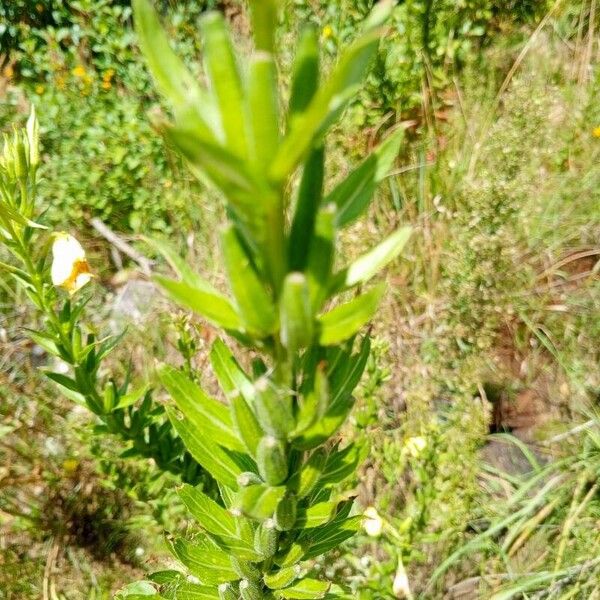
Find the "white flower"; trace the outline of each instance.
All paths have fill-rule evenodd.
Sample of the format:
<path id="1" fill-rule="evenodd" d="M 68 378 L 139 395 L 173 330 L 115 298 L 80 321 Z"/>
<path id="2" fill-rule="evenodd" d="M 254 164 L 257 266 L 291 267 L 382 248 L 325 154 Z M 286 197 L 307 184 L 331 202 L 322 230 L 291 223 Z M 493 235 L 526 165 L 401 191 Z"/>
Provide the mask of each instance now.
<path id="1" fill-rule="evenodd" d="M 53 258 L 51 270 L 51 276 L 52 282 L 55 286 L 64 288 L 71 294 L 75 293 L 89 282 L 93 277 L 82 246 L 73 236 L 65 233 L 60 233 L 56 235 L 52 248 Z"/>
<path id="2" fill-rule="evenodd" d="M 363 512 L 364 516 L 363 527 L 368 536 L 377 537 L 381 535 L 383 527 L 383 521 L 377 511 L 374 507 L 370 506 Z"/>
<path id="3" fill-rule="evenodd" d="M 408 579 L 403 563 L 401 559 L 399 559 L 396 573 L 394 578 L 393 585 L 393 592 L 396 598 L 405 599 L 412 598 L 412 595 Z"/>
<path id="4" fill-rule="evenodd" d="M 413 458 L 417 458 L 426 447 L 427 445 L 427 441 L 423 436 L 419 436 L 409 438 L 405 443 L 404 446 L 405 451 L 409 453 Z"/>

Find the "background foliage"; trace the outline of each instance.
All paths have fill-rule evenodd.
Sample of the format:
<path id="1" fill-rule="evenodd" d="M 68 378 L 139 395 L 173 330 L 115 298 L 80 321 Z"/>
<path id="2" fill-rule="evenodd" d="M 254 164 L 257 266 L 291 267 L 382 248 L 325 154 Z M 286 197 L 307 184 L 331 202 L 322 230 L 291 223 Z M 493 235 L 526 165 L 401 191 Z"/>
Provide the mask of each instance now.
<path id="1" fill-rule="evenodd" d="M 599 509 L 597 451 L 600 319 L 598 270 L 600 130 L 597 18 L 590 0 L 558 4 L 537 35 L 534 30 L 555 2 L 435 2 L 436 13 L 427 15 L 427 2 L 407 0 L 396 7 L 395 21 L 359 101 L 347 114 L 347 122 L 369 125 L 369 136 L 351 138 L 343 122 L 331 147 L 350 151 L 357 160 L 394 121 L 411 122 L 395 175 L 387 180 L 366 226 L 350 230 L 341 242 L 356 254 L 404 220 L 417 228 L 408 257 L 390 274 L 394 292 L 381 313 L 375 356 L 363 380 L 354 419 L 372 447 L 364 471 L 356 476 L 362 506 L 376 505 L 388 524 L 380 538 L 365 537 L 317 566 L 326 573 L 345 577 L 364 598 L 395 598 L 392 583 L 401 559 L 415 597 L 493 597 L 504 586 L 507 598 L 593 598 L 598 592 L 597 558 Z M 1 41 L 0 127 L 26 119 L 28 99 L 35 101 L 43 126 L 44 160 L 41 193 L 56 222 L 77 228 L 92 243 L 85 218 L 98 215 L 122 233 L 166 229 L 191 260 L 213 260 L 215 214 L 194 211 L 205 191 L 185 178 L 178 162 L 149 128 L 146 111 L 157 102 L 138 57 L 127 3 L 90 1 L 81 11 L 55 1 L 51 20 L 44 3 L 3 3 L 0 10 L 24 10 L 7 18 Z M 35 323 L 11 282 L 2 279 L 0 378 L 3 424 L 0 521 L 3 539 L 0 598 L 38 598 L 49 585 L 67 598 L 99 597 L 157 565 L 144 559 L 152 552 L 163 566 L 170 566 L 165 549 L 148 547 L 146 502 L 151 500 L 154 520 L 184 530 L 187 524 L 157 489 L 169 489 L 172 480 L 157 481 L 146 460 L 123 460 L 114 444 L 102 444 L 90 456 L 90 420 L 41 380 L 35 366 L 51 361 L 26 341 L 20 326 Z M 61 543 L 48 521 L 81 519 L 69 504 L 69 517 L 36 518 L 46 500 L 80 493 L 92 481 L 127 491 L 125 509 L 111 496 L 89 494 L 80 498 L 110 498 L 113 525 L 131 541 L 104 557 L 74 535 Z M 326 3 L 297 1 L 287 14 L 283 44 L 295 36 L 298 21 L 313 20 L 325 38 L 332 63 L 370 3 L 340 0 Z M 138 335 L 131 326 L 126 349 L 113 360 L 118 366 L 133 355 L 138 370 L 148 370 L 153 353 L 173 354 L 180 334 L 165 324 L 158 326 L 151 313 Z M 195 22 L 202 5 L 165 2 L 163 12 L 178 50 L 192 68 L 198 68 Z M 193 369 L 204 372 L 212 331 L 185 324 Z M 97 324 L 110 319 L 115 289 L 110 287 L 97 308 Z M 241 31 L 247 26 L 237 10 L 227 5 L 228 16 Z M 331 159 L 342 175 L 349 167 L 341 151 Z M 427 441 L 423 451 L 414 451 L 416 437 Z M 198 236 L 190 246 L 185 239 L 192 227 Z M 87 500 L 81 500 L 80 515 L 88 515 Z M 27 510 L 16 512 L 11 497 Z M 104 244 L 88 244 L 105 254 Z"/>

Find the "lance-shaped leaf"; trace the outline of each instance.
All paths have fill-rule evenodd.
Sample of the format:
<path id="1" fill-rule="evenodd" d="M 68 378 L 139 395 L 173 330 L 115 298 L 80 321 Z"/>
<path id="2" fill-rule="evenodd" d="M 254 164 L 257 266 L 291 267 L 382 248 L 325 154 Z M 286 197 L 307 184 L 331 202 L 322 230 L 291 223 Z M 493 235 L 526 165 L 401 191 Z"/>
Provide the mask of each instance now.
<path id="1" fill-rule="evenodd" d="M 328 524 L 316 528 L 303 530 L 299 540 L 307 548 L 302 559 L 307 560 L 316 557 L 335 548 L 354 535 L 360 526 L 363 516 L 358 516 L 346 518 L 341 518 L 341 514 Z"/>
<path id="2" fill-rule="evenodd" d="M 291 586 L 286 588 L 274 591 L 275 598 L 294 600 L 312 600 L 325 598 L 331 586 L 330 582 L 307 578 L 304 578 Z"/>
<path id="3" fill-rule="evenodd" d="M 204 139 L 198 130 L 186 123 L 181 125 L 174 125 L 162 124 L 161 131 L 166 139 L 187 159 L 193 171 L 200 170 L 219 189 L 226 195 L 227 199 L 233 203 L 237 211 L 245 214 L 251 209 L 255 210 L 256 195 L 259 188 L 243 162 L 230 151 Z"/>
<path id="4" fill-rule="evenodd" d="M 238 577 L 231 565 L 230 555 L 221 550 L 211 542 L 202 539 L 192 542 L 179 538 L 172 543 L 171 548 L 173 553 L 185 567 L 187 567 L 192 575 L 198 578 L 202 584 L 217 585 L 224 582 L 237 580 Z"/>
<path id="5" fill-rule="evenodd" d="M 319 210 L 316 220 L 314 234 L 311 240 L 306 271 L 309 287 L 312 308 L 315 312 L 319 310 L 327 297 L 334 257 L 336 232 L 335 221 L 335 205 L 330 204 Z"/>
<path id="6" fill-rule="evenodd" d="M 224 296 L 215 292 L 209 292 L 202 288 L 194 287 L 186 283 L 173 280 L 159 276 L 154 276 L 155 280 L 167 293 L 171 299 L 201 315 L 212 323 L 227 330 L 239 330 L 243 328 L 242 322 L 231 302 Z"/>
<path id="7" fill-rule="evenodd" d="M 298 519 L 295 525 L 296 529 L 314 528 L 325 524 L 332 520 L 336 513 L 338 502 L 336 501 L 330 501 L 326 502 L 320 502 L 308 507 L 301 509 L 298 514 Z"/>
<path id="8" fill-rule="evenodd" d="M 256 49 L 272 53 L 274 49 L 274 37 L 277 20 L 278 4 L 278 0 L 250 0 L 250 5 L 252 28 Z"/>
<path id="9" fill-rule="evenodd" d="M 303 433 L 321 419 L 325 414 L 329 406 L 330 397 L 329 390 L 329 384 L 324 371 L 319 364 L 315 369 L 315 374 L 311 389 L 305 391 L 299 400 L 299 406 L 296 420 L 297 424 L 293 435 L 299 435 Z"/>
<path id="10" fill-rule="evenodd" d="M 341 227 L 346 226 L 354 221 L 365 211 L 372 199 L 378 185 L 388 174 L 398 154 L 404 131 L 399 129 L 382 142 L 377 149 L 331 191 L 325 198 L 325 202 L 334 203 L 337 207 L 336 226 Z"/>
<path id="11" fill-rule="evenodd" d="M 379 30 L 368 30 L 343 52 L 338 63 L 330 77 L 319 89 L 305 111 L 291 122 L 289 132 L 282 144 L 270 172 L 272 180 L 279 182 L 284 181 L 309 151 L 315 140 L 321 136 L 329 125 L 338 117 L 358 88 L 365 75 L 368 66 L 378 46 L 380 34 Z"/>
<path id="12" fill-rule="evenodd" d="M 191 268 L 183 258 L 179 254 L 175 248 L 165 238 L 154 238 L 144 237 L 144 240 L 153 248 L 160 253 L 181 280 L 191 286 L 210 292 L 216 292 L 214 287 Z"/>
<path id="13" fill-rule="evenodd" d="M 206 532 L 211 535 L 219 546 L 223 546 L 232 551 L 238 556 L 250 560 L 255 560 L 257 555 L 253 548 L 253 543 L 248 539 L 244 539 L 239 536 L 235 518 L 231 513 L 194 487 L 184 483 L 178 494 L 188 510 Z"/>
<path id="14" fill-rule="evenodd" d="M 321 146 L 311 152 L 305 164 L 299 189 L 296 206 L 290 232 L 289 249 L 290 270 L 303 271 L 306 265 L 315 227 L 315 222 L 319 207 L 322 201 L 324 172 L 324 148 Z"/>
<path id="15" fill-rule="evenodd" d="M 291 121 L 295 115 L 304 112 L 312 100 L 318 88 L 320 68 L 318 36 L 316 29 L 309 25 L 302 30 L 293 66 L 288 116 Z"/>
<path id="16" fill-rule="evenodd" d="M 166 412 L 175 429 L 181 438 L 185 446 L 195 460 L 219 482 L 234 490 L 238 488 L 237 479 L 244 471 L 234 459 L 224 450 L 205 436 L 201 431 L 186 419 L 179 418 L 177 412 L 167 407 Z"/>
<path id="17" fill-rule="evenodd" d="M 355 260 L 351 265 L 335 276 L 333 287 L 335 292 L 368 282 L 374 276 L 384 267 L 398 256 L 399 256 L 409 239 L 412 232 L 412 228 L 407 226 L 400 229 L 392 234 L 368 253 Z"/>
<path id="18" fill-rule="evenodd" d="M 221 236 L 224 259 L 230 285 L 246 329 L 250 332 L 264 337 L 273 332 L 276 321 L 275 309 L 270 296 L 255 269 L 234 227 L 230 225 L 224 229 Z"/>
<path id="19" fill-rule="evenodd" d="M 277 76 L 276 67 L 272 55 L 262 51 L 252 57 L 250 63 L 248 87 L 248 100 L 250 108 L 252 140 L 250 157 L 251 162 L 256 170 L 261 173 L 266 173 L 277 150 L 280 136 L 278 107 Z"/>
<path id="20" fill-rule="evenodd" d="M 142 51 L 159 91 L 166 97 L 173 107 L 176 113 L 185 112 L 188 124 L 191 118 L 204 140 L 209 141 L 214 140 L 220 126 L 212 109 L 212 103 L 205 91 L 200 88 L 195 77 L 188 70 L 183 63 L 173 51 L 156 13 L 149 0 L 134 0 L 132 4 L 134 8 L 135 25 Z M 196 106 L 202 106 L 202 114 L 197 110 Z"/>
<path id="21" fill-rule="evenodd" d="M 217 339 L 213 344 L 210 354 L 210 360 L 212 368 L 223 391 L 228 398 L 236 394 L 240 393 L 249 404 L 253 404 L 256 391 L 253 384 L 229 349 L 221 339 Z"/>
<path id="22" fill-rule="evenodd" d="M 160 380 L 190 424 L 211 438 L 213 442 L 234 451 L 244 452 L 245 448 L 235 433 L 228 408 L 217 400 L 210 397 L 194 382 L 189 379 L 185 374 L 168 365 L 162 365 L 158 372 Z"/>
<path id="23" fill-rule="evenodd" d="M 248 151 L 246 110 L 241 81 L 231 37 L 222 14 L 218 12 L 210 12 L 201 19 L 200 27 L 204 43 L 204 63 L 210 82 L 212 91 L 216 98 L 227 146 L 232 153 L 241 158 L 246 158 Z"/>
<path id="24" fill-rule="evenodd" d="M 233 422 L 237 433 L 252 457 L 256 457 L 257 448 L 260 441 L 265 433 L 259 423 L 254 413 L 244 398 L 240 393 L 230 398 L 231 412 Z"/>
<path id="25" fill-rule="evenodd" d="M 325 442 L 338 431 L 347 418 L 354 405 L 355 401 L 354 397 L 350 395 L 338 401 L 328 409 L 324 416 L 292 441 L 292 445 L 296 448 L 303 450 L 309 450 L 317 447 Z"/>
<path id="26" fill-rule="evenodd" d="M 220 600 L 220 598 L 217 587 L 193 583 L 183 580 L 175 585 L 173 589 L 169 586 L 166 593 L 171 594 L 167 597 L 170 599 L 175 598 L 178 600 Z M 161 595 L 160 598 L 164 598 L 166 597 Z"/>
<path id="27" fill-rule="evenodd" d="M 353 336 L 366 324 L 371 320 L 377 310 L 385 289 L 384 284 L 380 284 L 369 291 L 356 297 L 352 300 L 336 307 L 318 318 L 321 327 L 319 340 L 322 345 L 332 345 L 337 344 Z"/>
<path id="28" fill-rule="evenodd" d="M 331 376 L 331 404 L 332 406 L 345 397 L 351 394 L 360 381 L 365 368 L 370 353 L 371 343 L 369 336 L 365 336 L 362 341 L 358 352 L 350 356 L 341 367 L 339 377 Z"/>
<path id="29" fill-rule="evenodd" d="M 334 448 L 328 455 L 320 480 L 320 484 L 322 487 L 339 484 L 355 472 L 361 462 L 365 459 L 368 452 L 368 444 L 359 445 L 353 442 L 341 450 Z"/>

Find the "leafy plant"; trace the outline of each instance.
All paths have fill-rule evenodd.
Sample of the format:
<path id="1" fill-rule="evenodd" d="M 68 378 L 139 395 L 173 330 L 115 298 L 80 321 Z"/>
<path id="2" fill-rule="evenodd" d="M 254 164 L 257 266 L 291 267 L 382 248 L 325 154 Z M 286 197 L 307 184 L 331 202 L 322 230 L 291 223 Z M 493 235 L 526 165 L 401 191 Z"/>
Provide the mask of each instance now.
<path id="1" fill-rule="evenodd" d="M 153 401 L 149 384 L 131 390 L 129 373 L 120 384 L 112 378 L 101 377 L 99 373 L 104 362 L 120 341 L 120 335 L 98 339 L 94 331 L 83 324 L 90 296 L 79 291 L 92 277 L 83 249 L 73 237 L 63 233 L 47 234 L 46 227 L 34 221 L 39 215 L 36 199 L 39 160 L 38 123 L 33 110 L 25 130 L 15 130 L 12 137 L 5 136 L 3 153 L 0 162 L 0 241 L 18 263 L 0 263 L 0 268 L 14 278 L 24 289 L 32 303 L 43 317 L 43 328 L 27 330 L 31 339 L 49 354 L 70 367 L 71 374 L 46 369 L 46 374 L 70 400 L 89 409 L 100 421 L 96 428 L 98 432 L 118 435 L 130 445 L 125 454 L 153 458 L 160 469 L 177 474 L 185 481 L 199 483 L 202 470 L 185 449 L 164 416 L 164 409 Z M 63 287 L 70 293 L 65 297 L 57 286 Z M 55 256 L 51 262 L 50 245 Z"/>
<path id="2" fill-rule="evenodd" d="M 358 334 L 375 313 L 384 290 L 381 283 L 357 294 L 406 244 L 410 230 L 402 228 L 346 268 L 334 269 L 337 233 L 361 216 L 397 153 L 402 132 L 396 132 L 330 192 L 324 192 L 325 155 L 324 135 L 356 92 L 377 49 L 381 29 L 393 3 L 381 2 L 364 23 L 362 35 L 345 51 L 327 79 L 320 74 L 317 36 L 311 28 L 302 33 L 294 65 L 289 104 L 282 116 L 274 42 L 277 2 L 251 2 L 255 49 L 248 62 L 247 78 L 241 76 L 229 31 L 221 14 L 209 13 L 200 22 L 208 87 L 200 86 L 172 50 L 153 10 L 146 0 L 134 2 L 139 40 L 157 85 L 170 104 L 175 121 L 156 121 L 167 140 L 185 156 L 193 172 L 219 189 L 225 198 L 229 223 L 221 230 L 221 247 L 230 295 L 225 295 L 165 248 L 180 279 L 155 278 L 172 300 L 196 312 L 238 341 L 253 358 L 250 375 L 222 340 L 215 341 L 209 359 L 228 405 L 212 398 L 184 372 L 164 364 L 158 375 L 175 403 L 166 413 L 192 455 L 218 482 L 222 500 L 216 503 L 194 486 L 184 485 L 178 494 L 200 527 L 194 538 L 173 538 L 171 549 L 192 577 L 175 571 L 156 573 L 150 582 L 134 584 L 121 592 L 121 597 L 158 594 L 170 598 L 338 598 L 344 588 L 311 576 L 311 561 L 353 535 L 362 518 L 351 514 L 353 499 L 342 491 L 344 480 L 354 474 L 363 452 L 356 443 L 343 447 L 335 436 L 354 406 L 353 392 L 365 367 L 370 351 L 369 337 Z M 298 186 L 294 185 L 297 170 L 302 172 Z"/>

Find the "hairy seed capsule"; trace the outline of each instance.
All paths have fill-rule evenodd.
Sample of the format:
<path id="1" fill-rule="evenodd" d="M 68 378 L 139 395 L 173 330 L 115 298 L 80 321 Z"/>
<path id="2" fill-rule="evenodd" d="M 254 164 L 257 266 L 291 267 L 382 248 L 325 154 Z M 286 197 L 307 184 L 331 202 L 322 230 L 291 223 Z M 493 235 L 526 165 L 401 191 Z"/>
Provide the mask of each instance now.
<path id="1" fill-rule="evenodd" d="M 288 531 L 292 529 L 297 519 L 297 502 L 295 496 L 292 494 L 287 494 L 278 504 L 275 513 L 275 520 L 278 531 Z"/>
<path id="2" fill-rule="evenodd" d="M 261 439 L 257 448 L 257 463 L 260 475 L 266 483 L 272 486 L 276 486 L 280 484 L 287 478 L 288 472 L 288 466 L 285 446 L 283 442 L 272 436 L 266 436 Z"/>
<path id="3" fill-rule="evenodd" d="M 267 519 L 256 529 L 254 542 L 255 550 L 266 559 L 274 555 L 277 550 L 278 536 L 274 519 Z"/>
<path id="4" fill-rule="evenodd" d="M 255 583 L 247 579 L 242 579 L 239 584 L 239 589 L 242 600 L 262 600 L 263 596 L 259 586 Z"/>

